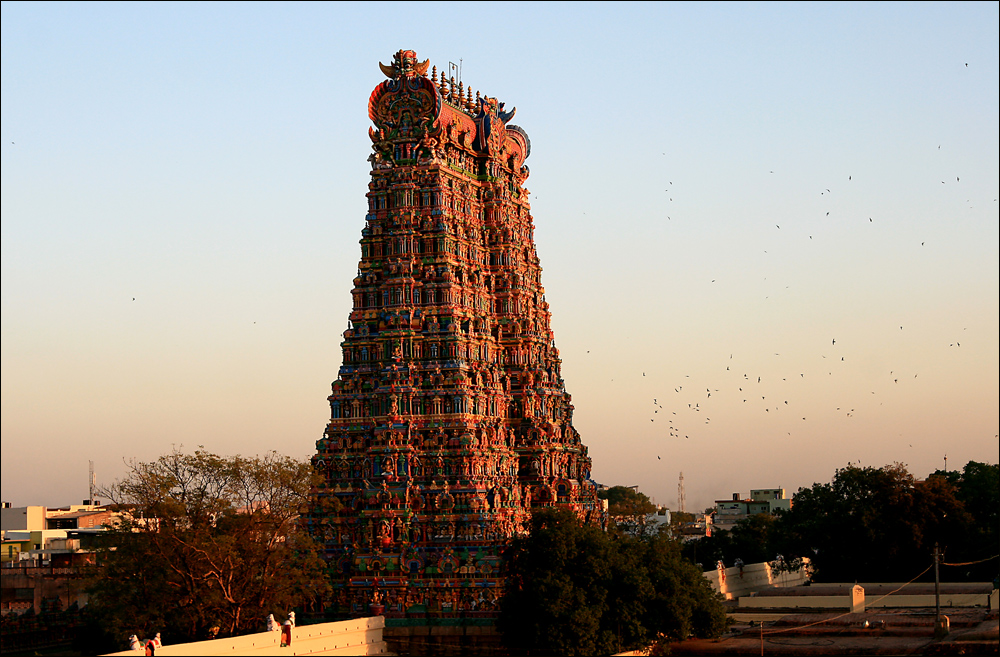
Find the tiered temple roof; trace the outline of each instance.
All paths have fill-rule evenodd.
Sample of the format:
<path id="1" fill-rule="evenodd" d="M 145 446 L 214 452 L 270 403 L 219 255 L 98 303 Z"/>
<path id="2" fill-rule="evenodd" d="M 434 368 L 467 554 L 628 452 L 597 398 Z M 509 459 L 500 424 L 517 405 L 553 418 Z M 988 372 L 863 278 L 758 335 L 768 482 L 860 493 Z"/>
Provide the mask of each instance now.
<path id="1" fill-rule="evenodd" d="M 526 177 L 530 142 L 502 103 L 440 76 L 410 50 L 400 50 L 389 66 L 379 64 L 387 78 L 368 99 L 373 148 L 366 220 L 348 330 L 343 333 L 343 362 L 329 398 L 331 415 L 313 461 L 327 479 L 309 522 L 335 572 L 336 602 L 340 614 L 494 613 L 502 549 L 509 537 L 522 532 L 533 507 L 557 505 L 573 509 L 587 522 L 602 522 L 601 507 L 590 475 L 591 461 L 572 422 L 571 396 L 565 391 L 534 243 Z"/>

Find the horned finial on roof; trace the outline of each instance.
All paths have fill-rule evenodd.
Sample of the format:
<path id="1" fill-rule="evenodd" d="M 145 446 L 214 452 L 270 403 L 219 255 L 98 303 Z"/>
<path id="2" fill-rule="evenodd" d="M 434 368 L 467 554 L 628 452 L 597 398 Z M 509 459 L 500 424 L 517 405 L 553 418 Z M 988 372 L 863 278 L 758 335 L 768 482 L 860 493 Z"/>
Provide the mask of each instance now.
<path id="1" fill-rule="evenodd" d="M 415 51 L 411 50 L 400 50 L 393 56 L 393 62 L 391 66 L 386 66 L 380 62 L 379 66 L 382 72 L 388 77 L 392 79 L 398 79 L 403 77 L 410 78 L 424 76 L 429 66 L 429 59 L 422 62 L 418 62 Z"/>

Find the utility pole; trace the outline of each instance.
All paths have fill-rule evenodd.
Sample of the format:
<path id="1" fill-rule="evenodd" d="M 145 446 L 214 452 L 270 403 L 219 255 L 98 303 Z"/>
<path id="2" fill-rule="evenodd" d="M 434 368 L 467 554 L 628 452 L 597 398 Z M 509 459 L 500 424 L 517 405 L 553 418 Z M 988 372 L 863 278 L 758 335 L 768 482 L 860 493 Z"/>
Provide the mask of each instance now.
<path id="1" fill-rule="evenodd" d="M 935 622 L 940 623 L 940 592 L 939 569 L 939 545 L 935 541 L 933 554 L 934 564 L 935 590 Z"/>
<path id="2" fill-rule="evenodd" d="M 941 552 L 940 554 L 939 544 L 935 541 L 933 554 L 934 562 L 935 594 L 935 614 L 934 639 L 940 639 L 949 634 L 950 628 L 950 619 L 946 616 L 942 617 L 940 610 L 940 588 L 939 567 Z"/>

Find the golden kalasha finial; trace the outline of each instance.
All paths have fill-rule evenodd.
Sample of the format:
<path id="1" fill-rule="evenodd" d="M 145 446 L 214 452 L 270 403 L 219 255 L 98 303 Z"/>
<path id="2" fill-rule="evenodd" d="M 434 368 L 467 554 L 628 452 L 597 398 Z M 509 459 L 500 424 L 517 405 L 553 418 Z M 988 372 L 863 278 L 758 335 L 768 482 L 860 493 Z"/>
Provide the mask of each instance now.
<path id="1" fill-rule="evenodd" d="M 438 76 L 436 66 L 432 66 L 432 81 L 436 86 L 438 82 Z"/>

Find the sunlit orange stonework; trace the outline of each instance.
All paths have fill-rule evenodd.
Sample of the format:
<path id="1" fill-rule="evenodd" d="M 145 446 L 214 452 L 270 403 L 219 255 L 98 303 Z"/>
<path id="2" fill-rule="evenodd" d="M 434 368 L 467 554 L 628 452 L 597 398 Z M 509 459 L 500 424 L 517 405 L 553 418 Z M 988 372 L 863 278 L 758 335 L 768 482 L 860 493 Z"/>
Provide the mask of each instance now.
<path id="1" fill-rule="evenodd" d="M 603 520 L 586 448 L 572 425 L 573 406 L 564 386 L 533 238 L 533 225 L 525 182 L 531 142 L 502 103 L 440 76 L 410 50 L 400 50 L 389 66 L 379 64 L 388 78 L 370 94 L 371 179 L 349 327 L 344 333 L 343 362 L 329 398 L 331 417 L 313 460 L 327 482 L 317 493 L 317 510 L 333 496 L 344 506 L 338 513 L 314 512 L 308 520 L 313 534 L 323 544 L 334 578 L 337 614 L 348 615 L 492 614 L 496 608 L 503 548 L 509 538 L 522 532 L 533 508 L 556 505 L 575 510 L 587 523 Z"/>

